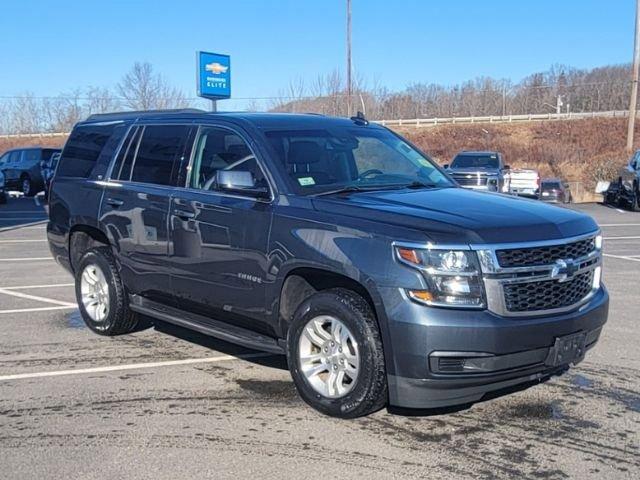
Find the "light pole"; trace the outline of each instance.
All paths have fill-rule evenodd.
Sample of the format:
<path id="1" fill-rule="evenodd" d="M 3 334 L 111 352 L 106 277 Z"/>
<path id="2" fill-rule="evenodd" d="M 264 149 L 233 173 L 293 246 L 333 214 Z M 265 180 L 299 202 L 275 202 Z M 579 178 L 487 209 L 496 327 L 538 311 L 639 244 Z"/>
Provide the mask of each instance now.
<path id="1" fill-rule="evenodd" d="M 634 134 L 637 102 L 640 59 L 640 39 L 639 35 L 640 25 L 640 0 L 636 0 L 636 12 L 635 33 L 634 48 L 633 65 L 631 89 L 631 95 L 628 120 L 627 143 L 626 148 L 628 153 L 633 152 Z"/>
<path id="2" fill-rule="evenodd" d="M 347 116 L 351 116 L 351 108 L 352 86 L 352 74 L 351 45 L 351 0 L 347 0 L 347 31 L 346 35 L 347 37 L 346 41 L 347 45 L 347 67 L 346 72 L 347 94 Z"/>

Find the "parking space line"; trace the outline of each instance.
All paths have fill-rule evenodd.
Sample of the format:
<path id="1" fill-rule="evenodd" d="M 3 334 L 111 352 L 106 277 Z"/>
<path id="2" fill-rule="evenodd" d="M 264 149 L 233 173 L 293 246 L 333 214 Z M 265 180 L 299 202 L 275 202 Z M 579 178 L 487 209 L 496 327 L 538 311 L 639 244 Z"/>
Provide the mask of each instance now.
<path id="1" fill-rule="evenodd" d="M 0 240 L 0 244 L 4 244 L 23 243 L 30 243 L 43 242 L 47 242 L 47 239 L 10 239 L 8 240 Z"/>
<path id="2" fill-rule="evenodd" d="M 0 289 L 7 290 L 16 290 L 29 289 L 48 288 L 67 287 L 74 286 L 74 283 L 64 283 L 62 284 L 48 284 L 28 285 L 10 286 L 0 287 Z"/>
<path id="3" fill-rule="evenodd" d="M 0 381 L 5 381 L 25 379 L 62 376 L 110 372 L 128 370 L 173 366 L 190 365 L 208 363 L 215 363 L 227 361 L 240 360 L 273 356 L 275 354 L 263 353 L 251 353 L 249 354 L 241 354 L 236 356 L 226 355 L 214 357 L 196 358 L 179 360 L 155 362 L 97 367 L 90 368 L 28 373 L 20 374 L 4 375 L 0 376 Z"/>
<path id="4" fill-rule="evenodd" d="M 0 222 L 12 221 L 17 220 L 24 220 L 43 221 L 48 219 L 45 216 L 41 215 L 30 215 L 32 216 L 24 217 L 26 216 L 20 217 L 0 217 Z"/>
<path id="5" fill-rule="evenodd" d="M 0 314 L 11 314 L 20 313 L 39 312 L 46 311 L 61 310 L 76 309 L 78 305 L 72 305 L 74 306 L 68 305 L 70 306 L 64 306 L 42 307 L 38 307 L 18 309 L 0 310 Z"/>
<path id="6" fill-rule="evenodd" d="M 36 261 L 55 260 L 51 257 L 35 257 L 29 258 L 25 257 L 22 257 L 18 258 L 0 258 L 0 262 L 7 262 Z"/>
<path id="7" fill-rule="evenodd" d="M 601 224 L 598 226 L 603 227 L 619 227 L 636 226 L 640 226 L 640 223 L 619 223 L 615 224 Z"/>
<path id="8" fill-rule="evenodd" d="M 613 258 L 632 261 L 639 262 L 640 262 L 640 258 L 635 258 L 628 256 L 617 255 L 611 254 L 606 254 L 606 253 L 602 256 Z"/>
<path id="9" fill-rule="evenodd" d="M 612 240 L 635 240 L 640 239 L 640 236 L 620 236 L 616 237 L 603 237 L 603 240 L 611 241 Z"/>
<path id="10" fill-rule="evenodd" d="M 22 225 L 13 225 L 2 227 L 0 228 L 0 232 L 2 232 L 23 229 L 33 229 L 46 228 L 45 221 L 46 223 L 46 219 L 41 219 L 43 220 L 36 221 Z M 15 218 L 7 220 L 17 220 Z"/>
<path id="11" fill-rule="evenodd" d="M 3 294 L 25 299 L 26 299 L 63 306 L 76 306 L 76 304 L 38 296 L 15 291 L 8 290 L 0 287 L 0 294 Z"/>

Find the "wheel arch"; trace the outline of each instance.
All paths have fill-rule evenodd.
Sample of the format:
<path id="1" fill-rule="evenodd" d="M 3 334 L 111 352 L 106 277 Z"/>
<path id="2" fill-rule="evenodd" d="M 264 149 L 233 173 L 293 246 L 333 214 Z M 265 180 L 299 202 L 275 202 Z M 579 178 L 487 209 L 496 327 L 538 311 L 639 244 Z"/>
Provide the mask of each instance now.
<path id="1" fill-rule="evenodd" d="M 112 246 L 106 234 L 96 227 L 84 224 L 76 224 L 71 229 L 69 233 L 69 259 L 72 271 L 75 271 L 75 268 L 84 252 L 97 246 Z"/>
<path id="2" fill-rule="evenodd" d="M 381 335 L 386 358 L 391 359 L 391 352 L 387 351 L 391 345 L 387 325 L 387 321 L 381 298 L 373 283 L 365 278 L 356 279 L 343 273 L 312 266 L 298 266 L 288 271 L 284 276 L 277 293 L 278 303 L 275 310 L 278 320 L 278 329 L 281 337 L 286 338 L 288 330 L 292 317 L 299 305 L 312 295 L 320 291 L 335 288 L 343 288 L 353 291 L 363 297 L 372 309 Z"/>

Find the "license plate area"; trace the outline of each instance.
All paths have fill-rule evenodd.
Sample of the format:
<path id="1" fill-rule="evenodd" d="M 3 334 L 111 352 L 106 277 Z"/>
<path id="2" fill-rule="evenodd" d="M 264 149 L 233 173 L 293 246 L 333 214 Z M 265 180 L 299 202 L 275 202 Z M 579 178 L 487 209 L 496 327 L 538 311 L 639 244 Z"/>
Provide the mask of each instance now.
<path id="1" fill-rule="evenodd" d="M 569 364 L 576 364 L 583 360 L 585 355 L 586 331 L 574 334 L 568 335 L 556 338 L 554 345 L 550 350 L 546 360 L 545 364 L 549 366 L 557 366 Z"/>

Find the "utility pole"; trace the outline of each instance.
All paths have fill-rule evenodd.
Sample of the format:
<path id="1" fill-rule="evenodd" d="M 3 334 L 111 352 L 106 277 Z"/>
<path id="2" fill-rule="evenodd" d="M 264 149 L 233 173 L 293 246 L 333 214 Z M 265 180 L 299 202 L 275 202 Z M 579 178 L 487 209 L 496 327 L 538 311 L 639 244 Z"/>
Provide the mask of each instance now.
<path id="1" fill-rule="evenodd" d="M 628 153 L 632 153 L 634 141 L 634 133 L 636 114 L 638 89 L 638 85 L 640 64 L 640 39 L 639 35 L 640 27 L 640 0 L 636 0 L 636 12 L 635 33 L 634 48 L 633 65 L 631 89 L 631 95 L 628 120 L 627 143 L 626 148 Z"/>
<path id="2" fill-rule="evenodd" d="M 346 73 L 347 91 L 347 116 L 351 116 L 351 109 L 352 87 L 352 70 L 351 47 L 351 0 L 347 0 L 347 69 Z"/>

